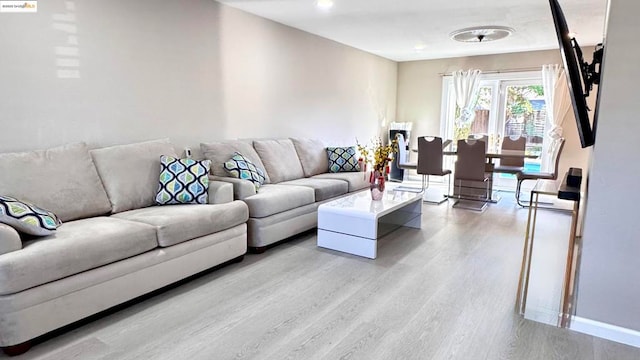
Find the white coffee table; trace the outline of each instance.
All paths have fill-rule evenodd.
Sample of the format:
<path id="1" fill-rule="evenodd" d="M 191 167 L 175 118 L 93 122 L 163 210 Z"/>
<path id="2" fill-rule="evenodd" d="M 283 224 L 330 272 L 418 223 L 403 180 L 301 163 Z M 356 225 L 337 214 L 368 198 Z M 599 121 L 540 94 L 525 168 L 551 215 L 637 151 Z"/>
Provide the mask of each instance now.
<path id="1" fill-rule="evenodd" d="M 366 190 L 332 201 L 320 205 L 318 209 L 318 227 L 317 246 L 344 252 L 373 259 L 377 258 L 377 242 L 381 237 L 402 226 L 416 228 L 421 228 L 422 200 L 422 193 L 393 191 L 389 185 L 383 199 L 378 201 L 371 200 L 370 190 Z"/>

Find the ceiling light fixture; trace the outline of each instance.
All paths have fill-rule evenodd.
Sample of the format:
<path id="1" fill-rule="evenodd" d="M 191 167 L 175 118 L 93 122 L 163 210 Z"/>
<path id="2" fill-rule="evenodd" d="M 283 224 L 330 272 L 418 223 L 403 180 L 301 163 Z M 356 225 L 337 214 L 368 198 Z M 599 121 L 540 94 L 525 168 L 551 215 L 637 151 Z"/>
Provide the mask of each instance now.
<path id="1" fill-rule="evenodd" d="M 512 34 L 515 30 L 513 28 L 502 26 L 480 26 L 476 27 L 471 27 L 458 30 L 451 33 L 448 35 L 454 40 L 464 42 L 484 42 L 493 41 L 505 38 Z"/>
<path id="2" fill-rule="evenodd" d="M 317 0 L 316 2 L 316 6 L 321 9 L 326 10 L 327 10 L 333 7 L 334 3 L 333 0 Z"/>
<path id="3" fill-rule="evenodd" d="M 422 44 L 418 44 L 414 46 L 414 51 L 419 52 L 421 52 L 425 50 L 426 49 L 426 45 Z"/>

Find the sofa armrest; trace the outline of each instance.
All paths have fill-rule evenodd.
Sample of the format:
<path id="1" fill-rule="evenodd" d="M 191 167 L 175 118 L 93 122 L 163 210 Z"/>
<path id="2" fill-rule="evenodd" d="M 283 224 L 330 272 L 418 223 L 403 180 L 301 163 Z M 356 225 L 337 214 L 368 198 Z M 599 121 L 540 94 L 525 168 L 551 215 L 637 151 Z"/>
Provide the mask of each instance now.
<path id="1" fill-rule="evenodd" d="M 208 204 L 217 204 L 228 203 L 234 201 L 234 193 L 233 184 L 228 182 L 218 181 L 209 181 L 208 194 Z"/>
<path id="2" fill-rule="evenodd" d="M 223 177 L 210 175 L 209 178 L 210 182 L 215 181 L 220 181 L 230 183 L 233 185 L 233 194 L 235 199 L 240 200 L 256 194 L 256 190 L 254 184 L 247 180 L 229 177 Z"/>
<path id="3" fill-rule="evenodd" d="M 12 227 L 3 223 L 0 223 L 0 255 L 22 249 L 22 243 L 18 232 Z"/>

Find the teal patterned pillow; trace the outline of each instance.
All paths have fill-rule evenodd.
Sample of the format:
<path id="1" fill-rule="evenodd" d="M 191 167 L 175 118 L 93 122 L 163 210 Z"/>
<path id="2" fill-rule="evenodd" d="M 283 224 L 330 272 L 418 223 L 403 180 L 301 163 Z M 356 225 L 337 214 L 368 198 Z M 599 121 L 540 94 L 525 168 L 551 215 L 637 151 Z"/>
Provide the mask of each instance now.
<path id="1" fill-rule="evenodd" d="M 329 163 L 329 171 L 333 173 L 342 172 L 355 172 L 360 171 L 356 149 L 354 146 L 349 147 L 327 147 L 327 151 Z"/>
<path id="2" fill-rule="evenodd" d="M 191 159 L 179 159 L 169 156 L 163 155 L 160 157 L 161 165 L 161 170 L 159 188 L 155 200 L 158 205 L 181 204 L 208 204 L 208 189 L 209 181 L 208 177 L 211 161 L 207 160 L 198 161 Z"/>
<path id="3" fill-rule="evenodd" d="M 223 164 L 224 169 L 233 177 L 251 181 L 254 185 L 257 191 L 264 182 L 265 180 L 265 175 L 263 170 L 257 167 L 249 160 L 240 153 L 239 152 L 235 152 L 231 159 Z"/>
<path id="4" fill-rule="evenodd" d="M 26 234 L 40 236 L 44 236 L 52 234 L 62 222 L 58 219 L 56 215 L 49 211 L 40 208 L 32 204 L 7 196 L 0 196 L 0 222 L 11 226 L 15 229 Z"/>

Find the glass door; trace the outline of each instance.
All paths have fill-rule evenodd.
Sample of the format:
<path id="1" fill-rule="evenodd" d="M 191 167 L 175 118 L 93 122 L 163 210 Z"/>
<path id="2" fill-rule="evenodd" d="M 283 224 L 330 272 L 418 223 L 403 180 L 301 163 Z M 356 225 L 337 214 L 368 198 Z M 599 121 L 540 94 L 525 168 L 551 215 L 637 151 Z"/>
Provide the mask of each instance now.
<path id="1" fill-rule="evenodd" d="M 540 171 L 542 159 L 546 151 L 544 140 L 547 125 L 546 106 L 544 99 L 541 74 L 538 70 L 531 72 L 505 73 L 484 74 L 480 84 L 480 89 L 476 105 L 474 110 L 475 116 L 472 122 L 465 126 L 461 126 L 455 121 L 460 115 L 460 110 L 456 104 L 455 95 L 450 77 L 443 78 L 443 88 L 441 134 L 444 139 L 451 139 L 455 141 L 473 136 L 477 137 L 487 136 L 489 143 L 489 149 L 493 150 L 500 145 L 503 136 L 526 137 L 526 152 L 538 158 L 525 160 L 525 168 L 530 171 Z M 494 174 L 494 185 L 511 190 L 515 189 L 516 183 L 515 176 L 507 174 Z M 454 159 L 450 158 L 446 160 L 446 166 L 452 169 Z"/>
<path id="2" fill-rule="evenodd" d="M 470 124 L 462 125 L 458 124 L 455 120 L 460 116 L 460 109 L 455 103 L 455 98 L 450 105 L 452 109 L 451 114 L 447 123 L 450 125 L 446 126 L 453 131 L 447 131 L 447 138 L 455 140 L 466 139 L 471 136 L 476 136 L 478 137 L 490 134 L 496 126 L 497 118 L 497 114 L 495 110 L 499 100 L 498 83 L 491 81 L 482 81 L 480 87 L 476 105 L 474 111 L 475 116 Z"/>
<path id="3" fill-rule="evenodd" d="M 525 150 L 528 155 L 535 155 L 536 159 L 525 159 L 525 169 L 534 172 L 540 171 L 543 152 L 543 141 L 547 122 L 546 109 L 543 88 L 539 81 L 513 80 L 515 81 L 502 81 L 501 86 L 501 102 L 502 114 L 497 132 L 499 136 L 510 137 L 526 137 L 526 146 Z M 516 176 L 507 174 L 496 174 L 494 180 L 497 185 L 506 186 L 514 186 Z"/>

